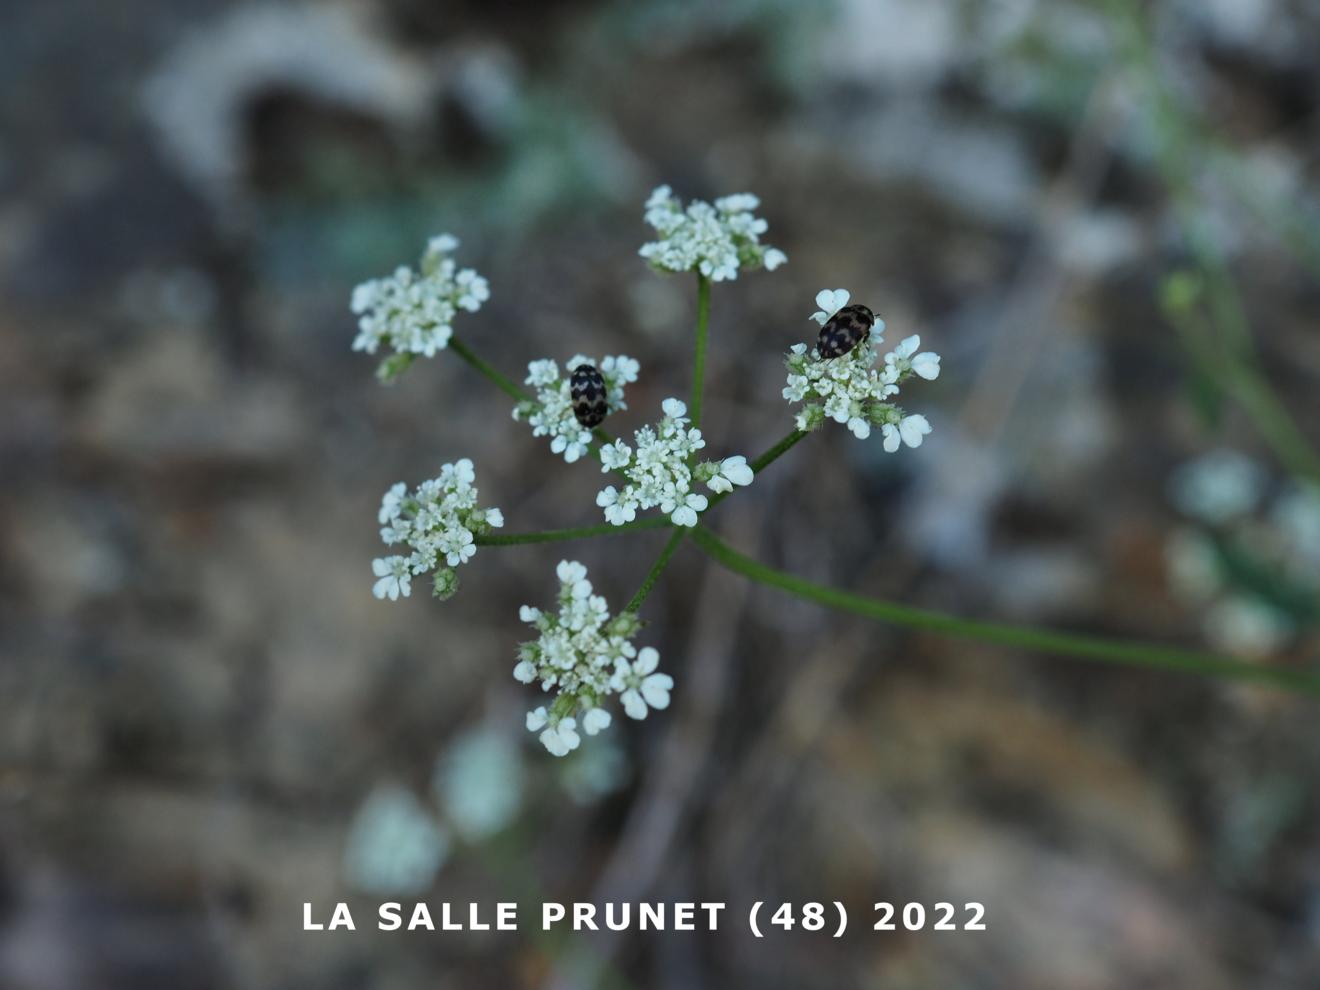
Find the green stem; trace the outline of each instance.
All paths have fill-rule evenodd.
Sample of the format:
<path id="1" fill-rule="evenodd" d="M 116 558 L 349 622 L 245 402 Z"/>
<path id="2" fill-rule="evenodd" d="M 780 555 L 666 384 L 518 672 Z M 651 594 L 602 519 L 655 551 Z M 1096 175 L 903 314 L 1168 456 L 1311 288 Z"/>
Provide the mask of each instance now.
<path id="1" fill-rule="evenodd" d="M 517 401 L 523 401 L 532 398 L 520 386 L 480 357 L 455 335 L 449 340 L 448 348 L 504 392 Z"/>
<path id="2" fill-rule="evenodd" d="M 638 590 L 626 606 L 624 611 L 636 613 L 653 588 L 669 561 L 688 532 L 686 528 L 676 527 Z M 667 521 L 662 515 L 660 519 Z"/>
<path id="3" fill-rule="evenodd" d="M 480 546 L 505 546 L 561 542 L 606 535 L 612 535 L 664 527 L 671 524 L 666 516 L 656 516 L 620 525 L 606 523 L 592 526 L 519 533 L 490 533 L 478 536 L 473 541 Z"/>
<path id="4" fill-rule="evenodd" d="M 758 473 L 785 453 L 809 434 L 805 431 L 795 429 L 752 461 L 751 466 L 754 472 Z"/>
<path id="5" fill-rule="evenodd" d="M 1265 683 L 1282 689 L 1320 696 L 1320 672 L 1282 668 L 1238 661 L 1209 653 L 1001 623 L 972 620 L 867 597 L 820 585 L 775 569 L 746 556 L 721 541 L 704 527 L 698 527 L 693 534 L 698 545 L 719 564 L 752 580 L 826 606 L 895 625 L 928 630 L 948 635 L 1091 660 Z"/>
<path id="6" fill-rule="evenodd" d="M 752 461 L 750 465 L 754 473 L 758 475 L 762 470 L 781 456 L 809 434 L 807 432 L 795 429 Z M 703 510 L 702 515 L 709 511 L 737 490 L 737 489 L 717 494 L 710 498 L 707 508 Z"/>
<path id="7" fill-rule="evenodd" d="M 698 273 L 697 319 L 695 337 L 692 386 L 689 408 L 691 423 L 694 428 L 699 428 L 701 423 L 708 331 L 711 282 L 706 276 Z"/>

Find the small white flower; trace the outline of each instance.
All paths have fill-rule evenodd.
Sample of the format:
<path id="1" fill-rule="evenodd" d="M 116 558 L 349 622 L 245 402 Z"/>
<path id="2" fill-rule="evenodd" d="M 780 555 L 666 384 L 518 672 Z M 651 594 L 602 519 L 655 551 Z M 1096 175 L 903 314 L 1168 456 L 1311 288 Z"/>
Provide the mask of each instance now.
<path id="1" fill-rule="evenodd" d="M 451 255 L 458 245 L 457 238 L 443 234 L 430 239 L 417 271 L 401 265 L 392 275 L 362 283 L 353 290 L 349 307 L 359 318 L 357 335 L 352 350 L 375 354 L 383 343 L 395 352 L 395 357 L 382 362 L 379 373 L 388 379 L 399 373 L 413 356 L 430 357 L 448 345 L 453 333 L 453 321 L 459 310 L 476 312 L 490 296 L 487 280 L 471 269 L 458 269 Z"/>
<path id="2" fill-rule="evenodd" d="M 652 192 L 645 205 L 644 219 L 659 233 L 659 239 L 644 245 L 638 253 L 659 271 L 672 272 L 697 271 L 714 281 L 735 280 L 740 270 L 761 267 L 771 270 L 783 264 L 787 259 L 783 252 L 761 243 L 759 238 L 769 227 L 765 220 L 751 215 L 760 201 L 753 194 L 745 193 L 722 197 L 712 204 L 694 199 L 686 208 L 673 195 L 669 186 L 661 186 Z"/>
<path id="3" fill-rule="evenodd" d="M 846 305 L 851 297 L 849 290 L 840 288 L 831 290 L 827 289 L 821 290 L 817 295 L 815 300 L 819 310 L 810 317 L 822 326 L 835 314 Z"/>
<path id="4" fill-rule="evenodd" d="M 579 745 L 578 730 L 594 736 L 609 726 L 612 718 L 601 702 L 621 690 L 633 690 L 641 701 L 654 707 L 665 707 L 672 682 L 666 675 L 653 675 L 659 654 L 649 647 L 639 653 L 630 641 L 642 625 L 630 611 L 612 617 L 604 598 L 594 594 L 584 566 L 575 561 L 561 561 L 556 570 L 561 585 L 557 615 L 524 605 L 519 615 L 538 629 L 538 639 L 521 644 L 514 677 L 525 684 L 540 680 L 543 690 L 558 692 L 552 708 L 538 707 L 528 714 L 526 725 L 530 732 L 539 732 L 542 742 L 553 755 L 563 755 Z"/>
<path id="5" fill-rule="evenodd" d="M 471 459 L 464 458 L 442 466 L 438 477 L 424 482 L 410 494 L 405 483 L 398 483 L 385 493 L 377 519 L 383 524 L 380 537 L 388 545 L 404 543 L 413 551 L 409 556 L 398 555 L 373 561 L 373 572 L 378 579 L 373 588 L 375 597 L 396 599 L 410 595 L 410 578 L 436 569 L 442 556 L 449 569 L 465 563 L 476 554 L 475 533 L 504 525 L 503 514 L 498 508 L 482 508 L 477 505 L 478 493 L 475 487 L 475 470 Z M 436 598 L 446 599 L 457 589 L 457 576 L 452 570 L 442 569 L 436 572 L 434 585 Z"/>
<path id="6" fill-rule="evenodd" d="M 620 469 L 626 467 L 632 456 L 632 449 L 620 439 L 601 448 L 601 457 L 602 473 Z"/>
<path id="7" fill-rule="evenodd" d="M 644 647 L 633 662 L 621 659 L 617 662 L 611 685 L 620 696 L 625 712 L 629 717 L 639 720 L 646 718 L 649 709 L 661 710 L 668 707 L 673 683 L 671 676 L 656 672 L 659 658 L 658 651 L 651 647 Z"/>
<path id="8" fill-rule="evenodd" d="M 932 352 L 915 353 L 921 341 L 919 335 L 913 335 L 906 338 L 891 352 L 884 357 L 889 377 L 896 383 L 910 371 L 927 380 L 933 380 L 938 377 L 940 370 L 940 356 Z"/>
<path id="9" fill-rule="evenodd" d="M 724 459 L 715 466 L 715 473 L 707 482 L 708 487 L 713 491 L 719 493 L 732 491 L 735 486 L 746 486 L 751 484 L 754 479 L 754 474 L 744 455 L 736 455 Z"/>
<path id="10" fill-rule="evenodd" d="M 698 520 L 698 513 L 705 510 L 708 504 L 706 496 L 696 493 L 689 493 L 680 497 L 682 501 L 662 503 L 662 510 L 670 513 L 671 521 L 676 525 L 686 527 L 696 527 Z M 671 504 L 673 508 L 667 508 Z"/>
<path id="11" fill-rule="evenodd" d="M 392 601 L 396 601 L 400 596 L 409 597 L 411 576 L 410 576 L 407 558 L 398 555 L 385 558 L 377 558 L 372 562 L 373 573 L 380 579 L 373 585 L 373 594 L 378 599 L 383 599 L 388 596 Z"/>
<path id="12" fill-rule="evenodd" d="M 535 436 L 550 437 L 551 451 L 562 456 L 567 463 L 574 463 L 591 450 L 592 432 L 577 421 L 571 395 L 571 375 L 562 378 L 558 363 L 546 359 L 530 362 L 525 383 L 535 388 L 536 398 L 518 403 L 513 412 L 514 419 L 529 422 Z M 597 364 L 593 356 L 574 355 L 564 366 L 570 370 L 584 364 L 596 365 L 605 383 L 607 412 L 611 413 L 628 408 L 624 396 L 624 385 L 637 380 L 639 363 L 624 355 L 606 357 Z M 602 460 L 622 458 L 628 450 L 625 444 L 616 444 L 602 449 Z"/>
<path id="13" fill-rule="evenodd" d="M 939 376 L 939 356 L 931 352 L 916 353 L 921 339 L 914 335 L 901 342 L 895 350 L 886 355 L 883 369 L 875 366 L 883 321 L 877 319 L 868 338 L 842 356 L 823 360 L 816 349 L 803 344 L 794 345 L 784 361 L 788 372 L 782 395 L 788 402 L 803 404 L 794 421 L 798 429 L 805 432 L 817 429 L 827 418 L 845 426 L 857 439 L 868 439 L 874 427 L 879 425 L 885 451 L 893 452 L 903 445 L 918 446 L 931 428 L 923 416 L 909 416 L 892 401 L 902 383 L 914 376 L 929 380 Z M 821 308 L 812 317 L 822 325 L 852 298 L 846 289 L 826 289 L 817 294 L 816 301 Z"/>
<path id="14" fill-rule="evenodd" d="M 607 521 L 614 525 L 621 525 L 633 521 L 636 517 L 637 502 L 622 498 L 613 486 L 609 486 L 598 494 L 596 501 L 598 506 L 602 507 Z"/>

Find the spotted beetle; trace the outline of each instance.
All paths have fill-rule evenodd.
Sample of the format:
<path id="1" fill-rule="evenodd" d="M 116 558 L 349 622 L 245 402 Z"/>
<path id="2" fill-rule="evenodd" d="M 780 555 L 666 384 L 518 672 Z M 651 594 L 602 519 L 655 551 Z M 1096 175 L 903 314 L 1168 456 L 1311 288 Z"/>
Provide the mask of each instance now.
<path id="1" fill-rule="evenodd" d="M 844 356 L 867 339 L 875 322 L 875 316 L 867 306 L 854 304 L 839 309 L 821 328 L 817 343 L 817 350 L 820 358 L 827 359 Z"/>
<path id="2" fill-rule="evenodd" d="M 594 365 L 584 363 L 573 369 L 570 381 L 570 387 L 574 416 L 584 428 L 593 429 L 605 420 L 608 410 L 606 396 L 606 386 L 602 375 Z"/>

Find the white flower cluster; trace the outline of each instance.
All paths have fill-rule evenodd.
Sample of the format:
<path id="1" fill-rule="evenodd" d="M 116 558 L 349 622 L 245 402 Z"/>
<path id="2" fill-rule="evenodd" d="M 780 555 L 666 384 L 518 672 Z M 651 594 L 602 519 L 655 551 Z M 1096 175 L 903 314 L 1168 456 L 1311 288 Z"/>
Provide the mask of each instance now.
<path id="1" fill-rule="evenodd" d="M 703 482 L 713 491 L 720 493 L 753 482 L 753 472 L 742 455 L 691 466 L 692 455 L 706 445 L 700 430 L 688 427 L 687 409 L 683 401 L 670 397 L 661 403 L 665 416 L 657 428 L 646 426 L 634 432 L 635 449 L 620 439 L 601 449 L 602 472 L 620 470 L 628 480 L 621 492 L 611 485 L 601 490 L 596 499 L 608 522 L 618 526 L 633 521 L 638 510 L 659 506 L 675 525 L 689 527 L 697 525 L 698 514 L 708 507 L 707 497 L 692 490 L 693 484 Z"/>
<path id="2" fill-rule="evenodd" d="M 760 244 L 759 238 L 768 228 L 767 222 L 751 213 L 759 206 L 759 199 L 750 193 L 736 194 L 717 199 L 714 204 L 694 199 L 685 209 L 666 184 L 654 190 L 645 205 L 645 220 L 661 235 L 659 240 L 645 244 L 639 252 L 656 269 L 668 272 L 698 271 L 713 281 L 734 280 L 741 268 L 773 270 L 788 260 L 783 251 Z"/>
<path id="3" fill-rule="evenodd" d="M 422 256 L 418 272 L 402 265 L 390 276 L 367 281 L 357 286 L 352 293 L 351 309 L 359 318 L 359 331 L 352 350 L 375 354 L 383 342 L 396 352 L 385 360 L 378 371 L 382 378 L 390 378 L 401 372 L 419 355 L 429 357 L 447 347 L 453 333 L 453 320 L 460 310 L 476 312 L 490 296 L 488 281 L 471 268 L 458 269 L 451 255 L 460 242 L 448 233 L 431 238 Z"/>
<path id="4" fill-rule="evenodd" d="M 523 605 L 519 617 L 539 630 L 539 639 L 521 644 L 513 675 L 518 681 L 529 684 L 539 680 L 544 691 L 557 690 L 557 696 L 549 709 L 542 705 L 527 714 L 526 724 L 552 755 L 563 756 L 580 746 L 579 726 L 588 736 L 597 734 L 611 724 L 611 714 L 601 706 L 610 695 L 617 694 L 627 716 L 644 720 L 649 709 L 665 709 L 669 704 L 673 678 L 657 672 L 659 653 L 649 646 L 638 651 L 631 641 L 641 626 L 634 613 L 625 611 L 611 618 L 606 600 L 595 594 L 584 565 L 573 561 L 560 561 L 556 571 L 561 584 L 558 615 Z"/>
<path id="5" fill-rule="evenodd" d="M 913 374 L 928 381 L 939 377 L 939 356 L 932 352 L 916 352 L 921 339 L 914 335 L 903 340 L 898 347 L 884 356 L 884 368 L 875 368 L 884 321 L 877 320 L 868 339 L 840 357 L 822 359 L 816 350 L 804 344 L 795 345 L 787 357 L 788 377 L 782 396 L 791 403 L 804 403 L 795 420 L 799 430 L 815 430 L 828 418 L 845 425 L 859 440 L 869 437 L 873 425 L 881 428 L 884 450 L 896 452 L 902 444 L 917 448 L 931 428 L 924 415 L 908 415 L 890 400 Z M 815 297 L 822 309 L 811 317 L 822 325 L 849 301 L 850 294 L 844 289 L 824 290 Z"/>
<path id="6" fill-rule="evenodd" d="M 575 417 L 571 392 L 571 374 L 579 365 L 588 364 L 596 366 L 605 382 L 608 413 L 612 413 L 627 408 L 624 398 L 624 386 L 637 381 L 640 368 L 639 362 L 625 355 L 607 356 L 598 364 L 593 358 L 579 354 L 567 361 L 564 376 L 555 361 L 548 359 L 530 362 L 525 383 L 536 390 L 536 399 L 518 403 L 513 412 L 513 419 L 528 422 L 533 428 L 533 436 L 550 436 L 553 453 L 562 454 L 566 463 L 573 463 L 589 451 L 593 432 L 579 423 Z"/>
<path id="7" fill-rule="evenodd" d="M 379 512 L 380 534 L 386 545 L 407 544 L 413 551 L 408 555 L 395 555 L 373 560 L 373 571 L 378 579 L 373 588 L 374 597 L 396 599 L 410 595 L 412 577 L 434 570 L 434 595 L 443 600 L 452 596 L 459 585 L 454 568 L 470 559 L 476 552 L 475 537 L 504 524 L 499 508 L 482 509 L 476 506 L 478 494 L 472 460 L 464 458 L 453 464 L 444 464 L 437 478 L 424 482 L 410 494 L 405 483 L 399 482 L 384 494 Z"/>

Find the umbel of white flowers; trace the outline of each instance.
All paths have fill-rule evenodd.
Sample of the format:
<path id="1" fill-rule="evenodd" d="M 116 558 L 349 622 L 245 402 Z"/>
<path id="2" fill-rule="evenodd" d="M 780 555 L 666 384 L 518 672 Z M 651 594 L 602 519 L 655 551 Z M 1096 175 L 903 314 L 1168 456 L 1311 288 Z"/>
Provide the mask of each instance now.
<path id="1" fill-rule="evenodd" d="M 883 368 L 874 368 L 884 323 L 878 319 L 869 338 L 846 354 L 826 359 L 804 344 L 795 345 L 786 359 L 788 375 L 783 397 L 790 402 L 804 404 L 795 419 L 798 430 L 816 430 L 827 418 L 844 425 L 860 440 L 869 437 L 873 424 L 881 429 L 884 451 L 894 452 L 903 444 L 917 448 L 931 429 L 924 415 L 908 415 L 889 399 L 899 394 L 901 385 L 914 376 L 933 381 L 940 374 L 939 356 L 932 352 L 916 353 L 921 339 L 914 335 L 903 340 L 898 347 L 885 355 Z M 822 326 L 849 301 L 850 293 L 845 289 L 823 290 L 815 298 L 821 309 L 811 317 Z"/>
<path id="2" fill-rule="evenodd" d="M 670 397 L 661 404 L 665 415 L 658 427 L 645 426 L 634 432 L 635 449 L 620 439 L 601 448 L 602 472 L 621 471 L 628 480 L 621 492 L 610 484 L 597 495 L 597 503 L 603 510 L 608 522 L 618 526 L 633 521 L 639 508 L 648 509 L 657 506 L 678 526 L 692 527 L 698 523 L 698 513 L 708 508 L 706 495 L 691 491 L 694 482 L 704 482 L 714 492 L 730 491 L 735 485 L 749 485 L 754 475 L 743 456 L 729 457 L 720 462 L 705 462 L 692 468 L 692 456 L 706 445 L 700 430 L 688 427 L 687 409 L 683 401 Z"/>
<path id="3" fill-rule="evenodd" d="M 392 378 L 403 370 L 418 356 L 431 357 L 447 346 L 453 334 L 453 321 L 459 311 L 477 312 L 490 296 L 488 281 L 471 268 L 459 269 L 451 256 L 460 243 L 453 235 L 441 234 L 430 239 L 417 271 L 404 266 L 398 267 L 392 275 L 363 282 L 353 290 L 351 310 L 359 316 L 357 335 L 352 350 L 375 354 L 383 343 L 396 352 L 381 363 L 377 374 L 383 379 Z"/>
<path id="4" fill-rule="evenodd" d="M 471 460 L 464 458 L 452 464 L 444 464 L 438 477 L 424 482 L 410 494 L 405 482 L 399 482 L 385 493 L 379 510 L 380 536 L 387 546 L 403 544 L 412 549 L 410 555 L 399 554 L 373 560 L 373 570 L 377 578 L 373 591 L 376 597 L 396 600 L 410 595 L 412 578 L 434 570 L 434 595 L 442 600 L 451 597 L 459 586 L 455 567 L 468 561 L 476 552 L 475 537 L 503 525 L 503 515 L 498 508 L 483 509 L 478 507 L 474 468 Z"/>
<path id="5" fill-rule="evenodd" d="M 657 270 L 674 273 L 696 271 L 715 282 L 736 279 L 740 269 L 764 268 L 772 271 L 788 260 L 780 249 L 761 244 L 759 238 L 768 228 L 767 222 L 750 212 L 759 206 L 760 200 L 750 193 L 734 194 L 717 199 L 714 204 L 694 199 L 685 209 L 667 184 L 654 189 L 645 206 L 645 219 L 660 235 L 658 240 L 645 244 L 638 252 Z"/>
<path id="6" fill-rule="evenodd" d="M 612 717 L 602 705 L 610 695 L 618 695 L 626 715 L 643 720 L 650 709 L 665 709 L 669 704 L 673 678 L 657 671 L 659 654 L 653 647 L 636 648 L 631 641 L 640 628 L 640 620 L 628 610 L 611 617 L 605 598 L 594 593 L 585 565 L 565 559 L 556 567 L 560 585 L 557 614 L 523 605 L 520 618 L 538 630 L 538 639 L 521 644 L 513 676 L 523 684 L 539 681 L 544 692 L 557 692 L 551 707 L 539 706 L 527 714 L 526 724 L 552 755 L 563 756 L 580 745 L 579 729 L 591 736 L 610 726 Z"/>
<path id="7" fill-rule="evenodd" d="M 624 399 L 624 386 L 637 380 L 640 369 L 639 362 L 625 355 L 607 356 L 598 364 L 593 358 L 579 354 L 571 358 L 564 367 L 569 377 L 564 377 L 555 361 L 547 359 L 530 362 L 525 383 L 535 389 L 537 398 L 518 403 L 513 410 L 513 419 L 527 421 L 533 428 L 533 436 L 550 436 L 552 452 L 563 456 L 566 463 L 573 463 L 589 451 L 592 437 L 591 430 L 578 422 L 574 413 L 570 384 L 572 371 L 585 364 L 597 367 L 606 386 L 607 412 L 611 413 L 628 408 Z"/>

